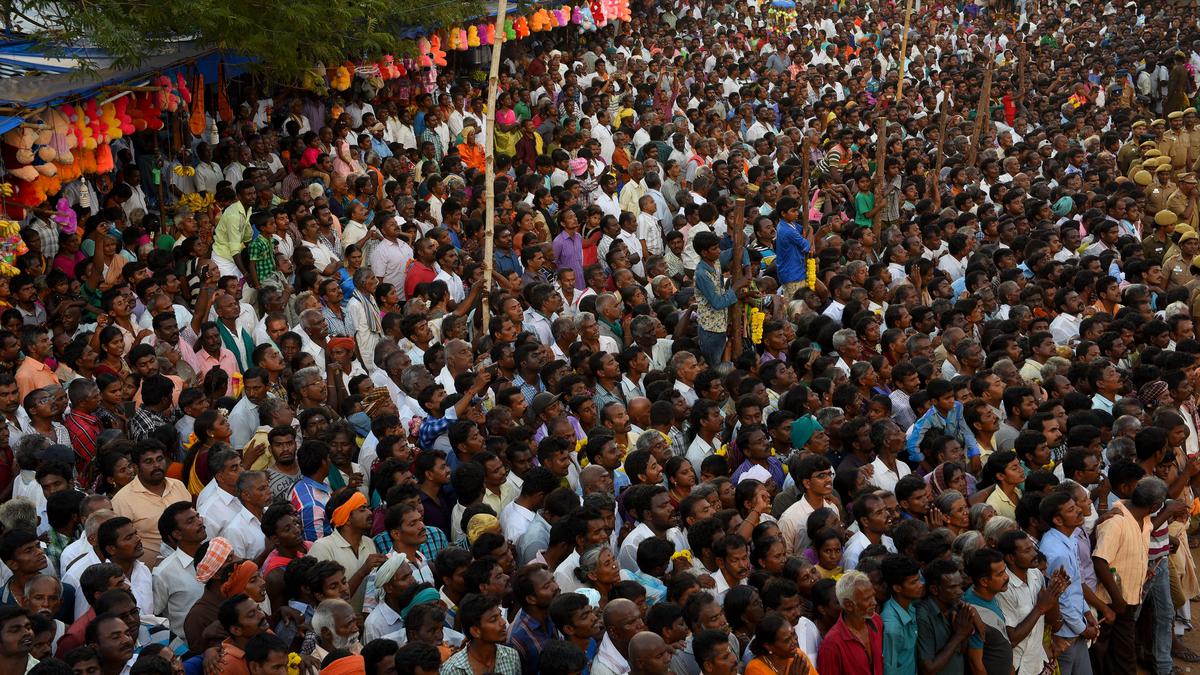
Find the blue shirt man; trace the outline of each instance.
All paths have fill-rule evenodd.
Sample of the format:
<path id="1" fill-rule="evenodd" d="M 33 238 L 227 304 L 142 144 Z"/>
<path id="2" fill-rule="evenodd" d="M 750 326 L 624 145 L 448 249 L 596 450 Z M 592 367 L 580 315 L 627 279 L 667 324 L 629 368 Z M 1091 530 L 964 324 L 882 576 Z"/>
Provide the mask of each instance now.
<path id="1" fill-rule="evenodd" d="M 806 281 L 807 277 L 807 260 L 811 252 L 811 244 L 804 235 L 802 224 L 798 222 L 801 207 L 795 199 L 786 197 L 779 200 L 777 210 L 783 217 L 777 226 L 774 251 L 776 255 L 775 261 L 780 285 Z"/>

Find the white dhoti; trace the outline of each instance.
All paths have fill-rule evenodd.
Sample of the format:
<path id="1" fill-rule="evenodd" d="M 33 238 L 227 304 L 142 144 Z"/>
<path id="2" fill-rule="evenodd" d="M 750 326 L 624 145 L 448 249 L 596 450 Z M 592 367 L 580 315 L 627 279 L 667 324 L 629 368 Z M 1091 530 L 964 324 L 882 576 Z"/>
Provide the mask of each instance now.
<path id="1" fill-rule="evenodd" d="M 241 279 L 243 274 L 234 261 L 214 253 L 212 256 L 213 261 L 217 264 L 219 272 L 221 276 L 233 276 Z"/>

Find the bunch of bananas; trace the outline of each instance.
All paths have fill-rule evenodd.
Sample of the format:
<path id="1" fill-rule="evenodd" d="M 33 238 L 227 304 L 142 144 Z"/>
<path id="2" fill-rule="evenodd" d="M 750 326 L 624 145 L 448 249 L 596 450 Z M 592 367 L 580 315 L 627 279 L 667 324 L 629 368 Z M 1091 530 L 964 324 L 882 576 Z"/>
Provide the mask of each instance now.
<path id="1" fill-rule="evenodd" d="M 194 167 L 183 165 L 178 165 L 173 168 L 173 174 L 183 177 L 190 177 L 195 175 L 196 171 Z"/>

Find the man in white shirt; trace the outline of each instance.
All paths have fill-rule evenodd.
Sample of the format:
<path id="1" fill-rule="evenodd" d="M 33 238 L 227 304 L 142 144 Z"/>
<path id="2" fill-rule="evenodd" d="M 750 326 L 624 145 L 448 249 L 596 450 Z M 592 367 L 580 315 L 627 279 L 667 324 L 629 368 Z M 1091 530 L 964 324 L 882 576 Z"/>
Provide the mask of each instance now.
<path id="1" fill-rule="evenodd" d="M 404 288 L 407 264 L 413 259 L 413 249 L 408 243 L 399 238 L 400 230 L 399 224 L 395 217 L 385 217 L 378 228 L 383 238 L 375 244 L 369 256 L 369 265 L 382 282 L 393 284 L 401 300 L 405 299 Z"/>
<path id="2" fill-rule="evenodd" d="M 160 518 L 159 527 L 164 542 L 174 548 L 173 552 L 161 561 L 153 570 L 154 615 L 167 618 L 173 634 L 180 638 L 184 637 L 184 622 L 193 605 L 197 602 L 203 593 L 205 587 L 196 578 L 194 556 L 198 548 L 208 537 L 203 519 L 189 502 L 178 502 L 167 507 Z"/>
<path id="3" fill-rule="evenodd" d="M 234 450 L 225 450 L 210 453 L 208 457 L 208 470 L 213 478 L 197 496 L 197 510 L 205 522 L 213 524 L 211 536 L 220 536 L 223 529 L 231 521 L 241 508 L 236 492 L 236 487 L 242 468 L 240 456 Z"/>
<path id="4" fill-rule="evenodd" d="M 1068 344 L 1079 336 L 1079 326 L 1082 322 L 1081 313 L 1083 309 L 1080 297 L 1071 287 L 1059 289 L 1054 298 L 1054 304 L 1060 313 L 1051 323 L 1049 329 L 1058 345 Z"/>
<path id="5" fill-rule="evenodd" d="M 255 367 L 247 370 L 243 375 L 243 395 L 230 412 L 228 419 L 231 429 L 230 445 L 239 450 L 244 449 L 260 425 L 259 405 L 269 397 L 268 380 L 269 376 L 265 370 Z"/>
<path id="6" fill-rule="evenodd" d="M 606 164 L 611 164 L 613 152 L 615 151 L 615 144 L 612 133 L 609 128 L 610 118 L 609 112 L 607 108 L 601 108 L 592 119 L 591 137 L 599 142 L 601 150 L 600 156 Z"/>
<path id="7" fill-rule="evenodd" d="M 503 534 L 508 541 L 516 544 L 534 519 L 535 514 L 541 507 L 547 495 L 559 486 L 559 479 L 546 468 L 538 466 L 531 468 L 524 478 L 519 496 L 502 509 L 499 515 Z"/>
<path id="8" fill-rule="evenodd" d="M 842 558 L 843 569 L 856 569 L 860 555 L 868 546 L 882 543 L 889 552 L 896 553 L 896 548 L 891 538 L 884 534 L 888 529 L 888 516 L 885 502 L 878 494 L 870 494 L 859 498 L 853 503 L 852 510 L 860 530 L 847 541 Z"/>
<path id="9" fill-rule="evenodd" d="M 626 504 L 632 514 L 642 522 L 625 538 L 621 545 L 618 560 L 622 569 L 633 571 L 638 570 L 637 559 L 638 545 L 643 541 L 652 537 L 668 540 L 674 544 L 676 552 L 689 549 L 686 538 L 677 526 L 679 522 L 678 510 L 671 506 L 669 493 L 663 486 L 655 486 L 633 504 Z"/>
<path id="10" fill-rule="evenodd" d="M 229 541 L 235 553 L 241 558 L 253 560 L 258 558 L 265 548 L 265 539 L 262 529 L 262 519 L 266 509 L 272 502 L 273 497 L 266 473 L 259 471 L 248 471 L 240 474 L 237 479 L 236 490 L 241 507 L 233 518 L 221 528 L 222 536 Z"/>
<path id="11" fill-rule="evenodd" d="M 997 548 L 1004 557 L 1009 581 L 1007 588 L 994 598 L 1004 613 L 1005 622 L 1011 631 L 1027 621 L 1031 614 L 1038 614 L 1037 618 L 1023 639 L 1014 642 L 1012 646 L 1014 666 L 1017 672 L 1039 672 L 1047 659 L 1043 642 L 1045 615 L 1054 605 L 1041 599 L 1039 595 L 1047 583 L 1037 564 L 1038 550 L 1031 540 L 1019 530 L 1003 534 L 997 543 Z M 1055 591 L 1050 597 L 1055 601 L 1066 590 L 1065 575 L 1061 574 L 1051 577 L 1050 586 Z"/>

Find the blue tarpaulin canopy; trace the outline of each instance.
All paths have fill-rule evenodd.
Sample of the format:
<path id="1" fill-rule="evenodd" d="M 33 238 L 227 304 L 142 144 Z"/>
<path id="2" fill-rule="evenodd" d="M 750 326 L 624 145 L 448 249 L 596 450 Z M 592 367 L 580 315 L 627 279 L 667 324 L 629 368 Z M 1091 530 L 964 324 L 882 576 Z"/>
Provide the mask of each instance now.
<path id="1" fill-rule="evenodd" d="M 88 46 L 48 51 L 40 44 L 20 34 L 0 34 L 0 107 L 26 109 L 58 104 L 93 95 L 102 88 L 123 84 L 141 84 L 152 75 L 164 74 L 174 78 L 177 73 L 183 73 L 186 77 L 198 70 L 209 83 L 216 81 L 218 65 L 224 62 L 226 77 L 241 75 L 251 58 L 186 41 L 177 42 L 172 52 L 148 58 L 136 68 L 113 68 L 114 58 L 103 50 Z M 411 26 L 398 31 L 397 39 L 412 40 L 431 34 L 438 26 Z M 482 4 L 482 13 L 462 23 L 466 25 L 494 18 L 498 12 L 498 1 L 490 0 Z M 561 3 L 552 0 L 547 6 L 554 7 Z M 1 130 L 5 118 L 0 117 Z M 91 64 L 90 72 L 84 66 Z"/>
<path id="2" fill-rule="evenodd" d="M 187 42 L 179 43 L 174 51 L 149 58 L 137 68 L 112 68 L 113 59 L 103 51 L 92 48 L 81 48 L 48 54 L 32 40 L 12 39 L 0 43 L 0 106 L 29 108 L 55 104 L 90 95 L 103 87 L 135 82 L 159 73 L 173 77 L 179 71 L 189 75 L 194 69 L 202 73 L 208 82 L 216 81 L 218 63 L 225 61 L 226 75 L 231 77 L 240 73 L 249 59 Z M 90 73 L 82 67 L 89 62 L 93 68 Z"/>

